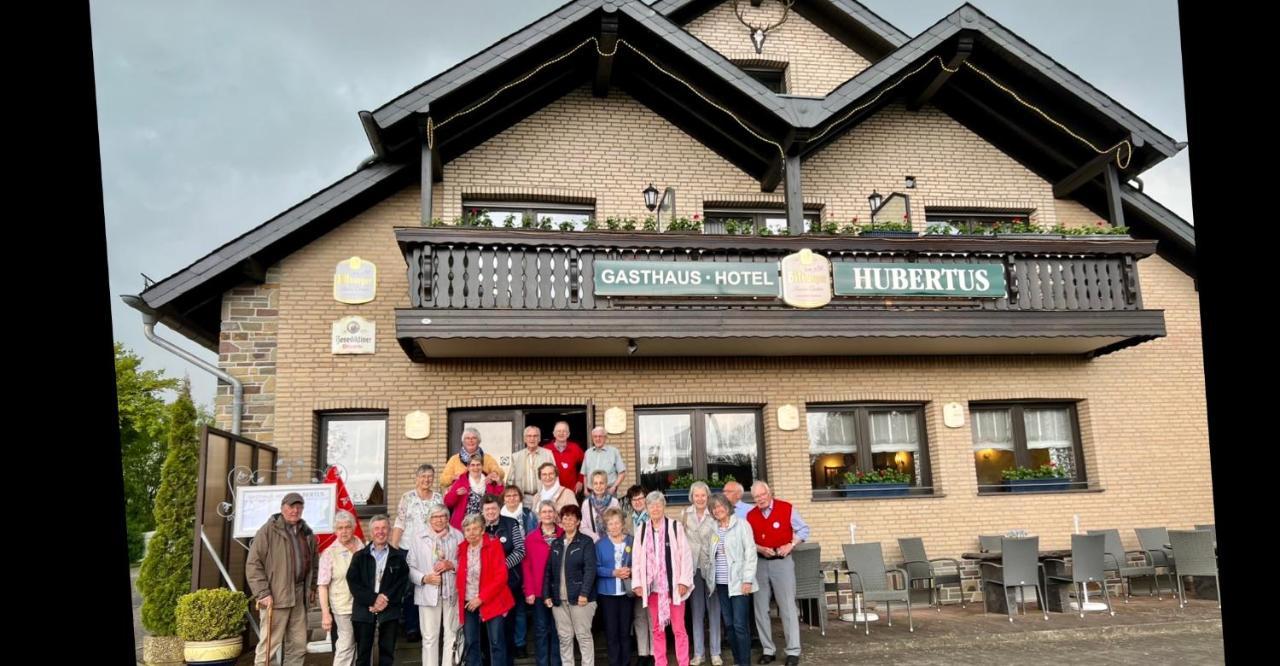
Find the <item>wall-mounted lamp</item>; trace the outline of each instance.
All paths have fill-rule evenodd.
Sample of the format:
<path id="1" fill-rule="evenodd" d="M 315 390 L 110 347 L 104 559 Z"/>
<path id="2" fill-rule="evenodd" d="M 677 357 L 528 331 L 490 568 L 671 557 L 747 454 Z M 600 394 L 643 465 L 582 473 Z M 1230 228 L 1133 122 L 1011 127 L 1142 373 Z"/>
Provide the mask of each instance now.
<path id="1" fill-rule="evenodd" d="M 871 214 L 874 222 L 874 216 L 876 212 L 880 207 L 883 201 L 883 197 L 877 191 L 873 190 L 873 193 L 868 198 Z"/>
<path id="2" fill-rule="evenodd" d="M 628 355 L 633 355 L 638 349 L 638 344 L 636 340 L 630 337 L 627 341 L 627 351 Z"/>
<path id="3" fill-rule="evenodd" d="M 648 187 L 643 190 L 643 195 L 646 208 L 651 212 L 655 210 L 658 204 L 658 198 L 659 192 L 651 182 Z"/>
<path id="4" fill-rule="evenodd" d="M 905 188 L 910 189 L 914 189 L 916 186 L 916 178 L 911 175 L 906 175 L 904 181 L 905 179 Z"/>

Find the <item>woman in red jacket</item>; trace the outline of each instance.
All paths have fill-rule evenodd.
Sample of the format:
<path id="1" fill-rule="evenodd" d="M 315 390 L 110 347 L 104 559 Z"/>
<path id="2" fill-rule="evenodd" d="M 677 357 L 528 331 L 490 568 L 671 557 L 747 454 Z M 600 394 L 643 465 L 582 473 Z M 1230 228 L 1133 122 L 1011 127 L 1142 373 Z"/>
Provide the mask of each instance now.
<path id="1" fill-rule="evenodd" d="M 465 516 L 472 514 L 480 514 L 484 495 L 491 494 L 501 498 L 504 486 L 489 481 L 484 474 L 484 457 L 482 453 L 478 453 L 470 459 L 467 467 L 468 473 L 461 476 L 451 485 L 444 497 L 444 503 L 451 511 L 450 525 L 459 530 Z"/>
<path id="2" fill-rule="evenodd" d="M 487 632 L 491 663 L 497 665 L 507 664 L 504 615 L 515 606 L 507 582 L 507 570 L 504 551 L 500 542 L 484 533 L 484 521 L 480 514 L 469 514 L 461 521 L 465 541 L 459 545 L 457 580 L 460 621 L 464 627 L 468 665 L 482 666 L 481 633 Z"/>
<path id="3" fill-rule="evenodd" d="M 552 611 L 544 605 L 543 580 L 551 544 L 564 533 L 558 524 L 559 518 L 555 502 L 543 500 L 538 506 L 539 525 L 525 538 L 525 557 L 522 562 L 523 572 L 524 601 L 531 606 L 533 617 L 533 637 L 528 643 L 535 646 L 535 666 L 561 666 L 558 636 Z"/>

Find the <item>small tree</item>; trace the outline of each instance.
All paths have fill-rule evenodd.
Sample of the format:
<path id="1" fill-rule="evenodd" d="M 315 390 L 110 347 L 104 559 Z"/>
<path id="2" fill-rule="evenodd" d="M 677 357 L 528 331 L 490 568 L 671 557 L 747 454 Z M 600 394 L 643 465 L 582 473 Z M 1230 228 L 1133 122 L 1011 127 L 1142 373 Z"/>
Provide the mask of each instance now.
<path id="1" fill-rule="evenodd" d="M 160 489 L 157 494 L 154 509 L 156 531 L 150 543 L 139 575 L 138 586 L 143 598 L 141 617 L 143 625 L 153 636 L 176 636 L 175 609 L 179 597 L 190 589 L 194 538 L 193 533 L 198 465 L 197 412 L 191 397 L 189 382 L 183 381 L 177 400 L 170 407 L 170 431 L 167 456 L 162 469 Z"/>
<path id="2" fill-rule="evenodd" d="M 142 370 L 142 359 L 119 343 L 115 343 L 115 361 L 121 452 L 125 491 L 128 546 L 130 563 L 138 561 L 143 556 L 143 533 L 155 528 L 152 509 L 160 483 L 161 469 L 166 456 L 168 408 L 161 393 L 179 388 L 180 380 L 165 377 L 162 370 Z"/>

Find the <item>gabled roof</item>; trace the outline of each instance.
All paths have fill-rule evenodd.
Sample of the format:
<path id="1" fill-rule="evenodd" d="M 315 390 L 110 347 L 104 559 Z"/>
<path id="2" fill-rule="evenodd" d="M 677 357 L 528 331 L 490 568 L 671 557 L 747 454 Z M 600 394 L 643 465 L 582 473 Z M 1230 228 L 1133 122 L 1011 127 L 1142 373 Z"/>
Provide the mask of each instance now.
<path id="1" fill-rule="evenodd" d="M 996 78 L 1032 95 L 1087 135 L 1109 146 L 1121 137 L 1134 137 L 1135 153 L 1126 177 L 1134 176 L 1184 147 L 966 3 L 910 41 L 891 25 L 852 0 L 813 0 L 796 4 L 797 11 L 835 15 L 821 20 L 850 32 L 852 22 L 894 49 L 822 100 L 777 96 L 663 13 L 686 17 L 710 1 L 664 0 L 651 7 L 638 0 L 574 0 L 360 118 L 379 159 L 143 291 L 142 306 L 206 346 L 216 348 L 221 294 L 247 278 L 258 279 L 271 264 L 418 178 L 419 121 L 429 112 L 435 121 L 456 114 L 459 122 L 436 140 L 438 155 L 446 162 L 596 76 L 598 59 L 591 37 L 600 35 L 608 17 L 616 17 L 618 34 L 629 46 L 617 48 L 612 82 L 757 179 L 776 167 L 777 150 L 759 137 L 791 146 L 794 154 L 810 154 L 893 99 L 893 95 L 876 96 L 936 54 L 947 59 L 963 36 L 975 40 L 973 58 Z M 992 95 L 992 84 L 963 69 L 938 92 L 931 102 L 1052 183 L 1094 157 L 1091 151 L 1001 95 Z M 1180 267 L 1190 272 L 1195 233 L 1187 222 L 1127 185 L 1121 198 L 1135 230 L 1171 242 Z M 1095 181 L 1072 196 L 1099 212 L 1099 184 Z M 504 86 L 513 88 L 493 109 L 470 113 L 469 109 Z M 701 94 L 734 111 L 744 126 L 739 126 L 708 107 Z M 681 86 L 654 69 L 654 64 L 677 73 L 700 92 Z M 911 80 L 894 93 L 919 91 L 924 83 Z M 831 127 L 818 141 L 804 139 Z M 551 63 L 528 76 L 531 67 Z"/>

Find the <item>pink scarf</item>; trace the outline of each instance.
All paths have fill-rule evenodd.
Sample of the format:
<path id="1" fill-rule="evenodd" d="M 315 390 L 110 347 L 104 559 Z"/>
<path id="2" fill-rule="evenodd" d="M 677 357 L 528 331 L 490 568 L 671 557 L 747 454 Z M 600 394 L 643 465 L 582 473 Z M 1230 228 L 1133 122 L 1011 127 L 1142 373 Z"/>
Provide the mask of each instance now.
<path id="1" fill-rule="evenodd" d="M 665 550 L 667 520 L 664 518 L 658 529 L 652 529 L 654 524 L 650 523 L 653 538 L 648 541 L 646 554 L 651 564 L 650 575 L 650 592 L 658 594 L 658 620 L 661 628 L 665 628 L 670 622 L 671 605 L 670 600 L 670 591 L 667 576 Z"/>

